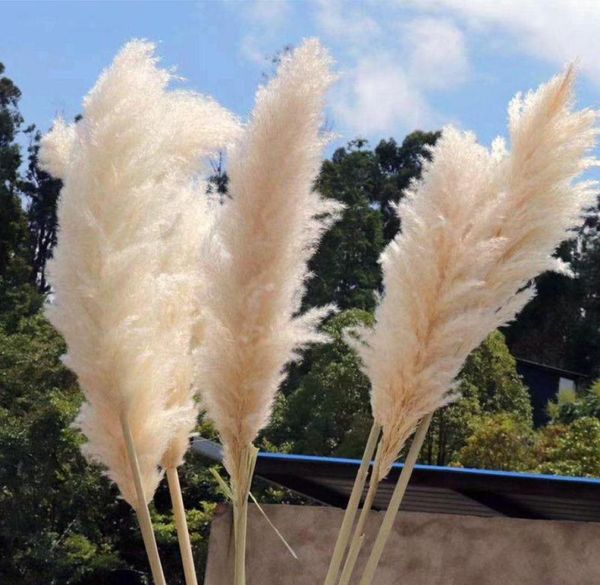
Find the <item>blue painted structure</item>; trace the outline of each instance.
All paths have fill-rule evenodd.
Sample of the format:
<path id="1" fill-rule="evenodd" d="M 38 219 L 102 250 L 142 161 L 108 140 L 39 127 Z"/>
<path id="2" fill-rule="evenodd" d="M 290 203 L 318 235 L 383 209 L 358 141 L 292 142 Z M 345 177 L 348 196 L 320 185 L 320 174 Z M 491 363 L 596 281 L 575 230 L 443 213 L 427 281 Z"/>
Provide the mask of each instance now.
<path id="1" fill-rule="evenodd" d="M 411 511 L 484 516 L 503 516 L 532 519 L 546 519 L 600 522 L 600 479 L 433 466 L 416 465 L 402 507 Z M 260 452 L 257 460 L 256 475 L 271 483 L 284 487 L 313 501 L 328 505 L 344 507 L 349 496 L 360 461 L 354 459 Z M 388 477 L 380 484 L 375 501 L 374 509 L 385 509 L 403 465 L 395 464 Z M 212 460 L 221 461 L 221 451 L 216 443 L 198 438 L 192 446 L 195 452 Z"/>

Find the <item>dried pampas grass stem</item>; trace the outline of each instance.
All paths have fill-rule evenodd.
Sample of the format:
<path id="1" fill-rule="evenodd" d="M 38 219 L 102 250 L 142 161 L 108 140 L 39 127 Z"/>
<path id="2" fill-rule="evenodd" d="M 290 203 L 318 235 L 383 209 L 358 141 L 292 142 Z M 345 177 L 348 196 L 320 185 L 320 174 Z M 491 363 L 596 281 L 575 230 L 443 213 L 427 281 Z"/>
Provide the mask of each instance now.
<path id="1" fill-rule="evenodd" d="M 420 423 L 415 434 L 401 473 L 394 490 L 371 552 L 360 581 L 359 585 L 369 585 L 372 583 L 376 569 L 383 553 L 384 548 L 391 531 L 419 454 L 428 431 L 431 424 L 433 413 L 429 413 Z"/>
<path id="2" fill-rule="evenodd" d="M 367 442 L 363 456 L 343 518 L 329 566 L 324 585 L 333 585 L 337 580 L 340 568 L 342 564 L 347 547 L 351 537 L 356 516 L 362 496 L 372 458 L 381 432 L 381 428 L 377 423 L 373 423 Z"/>
<path id="3" fill-rule="evenodd" d="M 258 453 L 258 449 L 251 444 L 242 450 L 241 457 L 241 467 L 232 487 L 235 540 L 234 579 L 234 585 L 245 585 L 246 581 L 245 570 L 245 562 L 248 500 Z M 241 481 L 241 484 L 234 483 Z"/>
<path id="4" fill-rule="evenodd" d="M 354 568 L 364 541 L 365 536 L 364 532 L 367 520 L 376 495 L 379 483 L 378 479 L 381 462 L 381 442 L 378 448 L 369 482 L 366 496 L 351 540 L 346 558 L 339 581 L 339 585 L 348 585 L 352 576 Z"/>
<path id="5" fill-rule="evenodd" d="M 433 414 L 428 414 L 418 426 L 395 489 L 369 559 L 374 568 L 368 566 L 364 574 L 376 568 L 391 529 L 387 524 L 393 521 L 398 511 L 406 489 L 431 422 Z M 379 484 L 380 451 L 378 450 L 369 482 L 368 489 L 358 522 L 351 536 L 349 530 L 345 540 L 351 539 L 347 557 L 339 581 L 339 585 L 349 585 L 357 559 L 364 543 L 365 535 L 365 526 L 376 495 Z M 364 455 L 372 456 L 376 441 L 372 441 L 373 436 L 380 437 L 380 427 L 374 422 Z M 361 492 L 364 488 L 365 478 L 360 478 L 360 469 L 353 488 Z"/>
<path id="6" fill-rule="evenodd" d="M 189 533 L 179 479 L 178 472 L 176 467 L 171 467 L 166 470 L 168 484 L 175 520 L 186 585 L 197 585 L 197 578 L 194 563 Z"/>
<path id="7" fill-rule="evenodd" d="M 145 500 L 141 473 L 137 455 L 128 419 L 126 414 L 122 413 L 120 418 L 124 437 L 126 442 L 128 459 L 133 477 L 138 502 L 135 509 L 139 522 L 146 553 L 149 561 L 153 578 L 155 585 L 166 585 L 165 579 L 159 555 L 148 506 Z"/>

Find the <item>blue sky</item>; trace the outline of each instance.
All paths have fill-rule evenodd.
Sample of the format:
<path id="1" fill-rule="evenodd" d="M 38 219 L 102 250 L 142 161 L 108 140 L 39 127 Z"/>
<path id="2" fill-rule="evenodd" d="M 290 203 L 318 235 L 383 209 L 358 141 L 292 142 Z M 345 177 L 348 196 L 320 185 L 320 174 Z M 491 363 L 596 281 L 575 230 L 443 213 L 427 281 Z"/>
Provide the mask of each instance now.
<path id="1" fill-rule="evenodd" d="M 297 45 L 302 38 L 316 36 L 331 50 L 341 78 L 330 96 L 327 117 L 339 144 L 360 135 L 374 142 L 389 135 L 399 139 L 415 128 L 436 129 L 450 122 L 475 132 L 486 145 L 498 134 L 506 134 L 506 104 L 517 91 L 532 89 L 577 57 L 581 68 L 578 96 L 580 106 L 600 106 L 600 0 L 255 0 L 75 2 L 59 1 L 2 1 L 0 7 L 3 34 L 0 38 L 0 59 L 23 92 L 21 108 L 27 121 L 46 131 L 57 113 L 69 119 L 79 112 L 82 98 L 122 45 L 131 38 L 146 38 L 159 44 L 158 51 L 165 65 L 175 66 L 189 88 L 210 95 L 243 117 L 247 116 L 263 73 L 271 70 L 267 59 L 287 44 Z"/>

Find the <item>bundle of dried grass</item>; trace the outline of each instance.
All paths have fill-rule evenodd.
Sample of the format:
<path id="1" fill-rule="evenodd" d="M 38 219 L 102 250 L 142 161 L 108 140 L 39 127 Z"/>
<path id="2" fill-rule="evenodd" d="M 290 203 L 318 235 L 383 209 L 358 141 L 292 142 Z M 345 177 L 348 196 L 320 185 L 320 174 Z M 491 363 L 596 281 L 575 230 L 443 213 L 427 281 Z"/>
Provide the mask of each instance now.
<path id="1" fill-rule="evenodd" d="M 566 74 L 555 78 L 523 100 L 519 95 L 510 105 L 511 153 L 507 153 L 499 140 L 491 153 L 476 144 L 474 137 L 448 128 L 433 152 L 433 160 L 425 165 L 423 180 L 411 188 L 398 209 L 403 229 L 382 255 L 385 296 L 376 311 L 376 326 L 365 334 L 358 350 L 372 384 L 372 413 L 383 429 L 379 476 L 384 478 L 418 421 L 453 398 L 451 384 L 469 353 L 494 329 L 510 321 L 535 294 L 530 280 L 545 270 L 566 270 L 552 255 L 557 246 L 571 235 L 586 208 L 594 204 L 595 192 L 589 182 L 572 182 L 588 166 L 586 155 L 594 145 L 597 133 L 595 111 L 571 112 L 574 73 L 570 68 Z"/>
<path id="2" fill-rule="evenodd" d="M 259 90 L 252 118 L 241 141 L 231 153 L 229 161 L 230 192 L 233 197 L 223 208 L 205 248 L 203 272 L 209 285 L 200 303 L 206 311 L 206 335 L 210 342 L 201 346 L 196 352 L 198 383 L 208 415 L 215 424 L 224 446 L 226 468 L 231 478 L 236 530 L 235 583 L 244 584 L 244 549 L 246 508 L 256 451 L 252 444 L 258 433 L 268 423 L 275 394 L 282 380 L 285 365 L 297 358 L 297 351 L 309 344 L 322 341 L 317 325 L 332 308 L 327 307 L 299 315 L 307 272 L 307 264 L 322 234 L 339 208 L 338 204 L 323 200 L 313 189 L 324 141 L 320 133 L 324 95 L 332 80 L 329 57 L 316 40 L 309 40 L 283 60 L 276 77 Z"/>
<path id="3" fill-rule="evenodd" d="M 124 48 L 85 100 L 82 120 L 72 127 L 59 121 L 42 143 L 41 159 L 47 170 L 64 180 L 58 212 L 60 233 L 50 271 L 54 297 L 46 312 L 51 321 L 64 336 L 69 350 L 64 362 L 75 372 L 86 398 L 76 423 L 88 439 L 82 449 L 88 458 L 101 464 L 127 501 L 137 510 L 155 581 L 164 583 L 147 507 L 161 478 L 160 463 L 178 464 L 182 456 L 182 435 L 188 435 L 197 417 L 197 406 L 186 384 L 173 377 L 187 352 L 189 361 L 191 284 L 198 278 L 191 248 L 198 248 L 204 213 L 193 200 L 191 182 L 201 157 L 214 150 L 237 131 L 237 121 L 214 102 L 187 92 L 166 92 L 171 74 L 158 68 L 151 44 L 134 40 Z M 190 216 L 199 222 L 195 229 L 173 235 L 177 223 Z M 184 249 L 179 262 L 165 266 L 166 258 L 178 257 L 178 248 Z"/>
<path id="4" fill-rule="evenodd" d="M 375 487 L 388 471 L 420 421 L 424 421 L 415 441 L 360 584 L 370 584 L 433 411 L 456 398 L 452 384 L 469 353 L 493 330 L 511 320 L 535 293 L 530 280 L 545 270 L 566 270 L 552 255 L 559 243 L 570 237 L 584 210 L 594 202 L 595 193 L 590 183 L 573 181 L 589 164 L 585 157 L 597 139 L 596 113 L 589 110 L 572 112 L 573 72 L 571 68 L 523 99 L 518 95 L 510 106 L 511 153 L 497 140 L 491 153 L 476 143 L 473 136 L 448 128 L 432 151 L 432 160 L 424 165 L 423 179 L 411 187 L 398 208 L 402 229 L 381 256 L 385 295 L 377 307 L 375 328 L 361 332 L 361 343 L 355 344 L 372 384 L 371 400 L 374 419 L 383 431 L 371 483 Z M 360 542 L 361 525 L 359 521 L 342 583 L 349 579 Z"/>

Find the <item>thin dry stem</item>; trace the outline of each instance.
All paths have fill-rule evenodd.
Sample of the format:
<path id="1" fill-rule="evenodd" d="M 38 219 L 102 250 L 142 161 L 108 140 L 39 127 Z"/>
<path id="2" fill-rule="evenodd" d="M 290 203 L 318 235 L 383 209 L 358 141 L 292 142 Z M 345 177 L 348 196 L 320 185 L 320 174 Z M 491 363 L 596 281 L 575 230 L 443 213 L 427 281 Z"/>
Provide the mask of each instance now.
<path id="1" fill-rule="evenodd" d="M 356 527 L 355 527 L 346 559 L 338 585 L 348 585 L 352 576 L 355 565 L 365 537 L 364 531 L 377 491 L 380 481 L 380 475 L 379 471 L 381 462 L 381 442 L 379 446 L 369 481 L 368 489 Z"/>
<path id="2" fill-rule="evenodd" d="M 359 505 L 362 497 L 372 458 L 376 448 L 381 431 L 381 427 L 374 422 L 371 429 L 363 455 L 359 469 L 356 476 L 352 490 L 344 515 L 330 563 L 324 585 L 333 585 L 337 580 L 338 576 L 351 535 Z"/>
<path id="3" fill-rule="evenodd" d="M 240 458 L 238 470 L 235 475 L 231 477 L 231 490 L 233 497 L 234 535 L 235 542 L 234 559 L 234 585 L 245 585 L 246 581 L 246 565 L 245 561 L 246 549 L 247 527 L 248 500 L 257 457 L 259 451 L 252 445 L 248 445 L 240 450 Z"/>
<path id="4" fill-rule="evenodd" d="M 181 489 L 177 468 L 168 468 L 166 472 L 169 490 L 171 498 L 178 538 L 186 585 L 197 585 L 197 579 L 194 564 L 193 555 Z"/>
<path id="5" fill-rule="evenodd" d="M 416 432 L 402 470 L 378 533 L 359 585 L 371 585 L 379 562 L 383 553 L 384 548 L 391 531 L 419 454 L 432 420 L 433 413 L 426 416 L 420 423 Z"/>
<path id="6" fill-rule="evenodd" d="M 126 414 L 122 413 L 120 418 L 124 437 L 127 448 L 128 458 L 135 486 L 137 501 L 134 507 L 138 518 L 146 552 L 150 565 L 155 585 L 166 585 L 166 583 L 158 551 L 153 529 L 150 515 L 144 492 L 141 474 L 137 456 L 129 422 Z"/>

